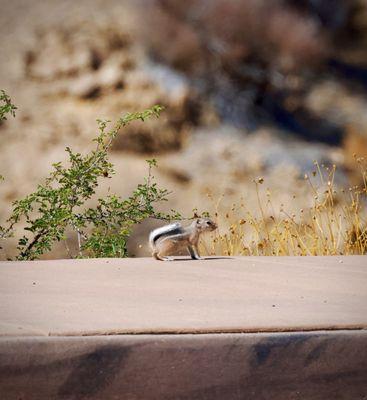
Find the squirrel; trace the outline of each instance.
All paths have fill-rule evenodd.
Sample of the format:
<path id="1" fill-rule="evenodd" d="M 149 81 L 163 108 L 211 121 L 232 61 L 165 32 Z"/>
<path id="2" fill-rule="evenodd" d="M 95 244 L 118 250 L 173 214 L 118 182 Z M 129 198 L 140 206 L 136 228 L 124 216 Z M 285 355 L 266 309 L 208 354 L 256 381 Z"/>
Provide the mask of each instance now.
<path id="1" fill-rule="evenodd" d="M 152 251 L 152 255 L 156 260 L 167 261 L 172 260 L 172 257 L 167 257 L 166 254 L 172 254 L 184 248 L 187 249 L 192 259 L 199 260 L 201 259 L 198 249 L 199 238 L 202 233 L 215 230 L 218 226 L 211 219 L 205 218 L 198 218 L 187 227 L 183 227 L 180 223 L 176 222 L 156 229 L 151 232 L 149 237 L 149 241 Z"/>

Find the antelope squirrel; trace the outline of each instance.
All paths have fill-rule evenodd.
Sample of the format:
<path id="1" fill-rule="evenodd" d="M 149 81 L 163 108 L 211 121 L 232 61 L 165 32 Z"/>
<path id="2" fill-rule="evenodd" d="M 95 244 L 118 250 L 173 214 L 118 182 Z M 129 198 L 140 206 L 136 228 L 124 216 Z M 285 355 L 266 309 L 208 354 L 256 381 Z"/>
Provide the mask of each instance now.
<path id="1" fill-rule="evenodd" d="M 149 241 L 152 251 L 152 255 L 155 259 L 165 261 L 173 260 L 165 255 L 172 254 L 178 251 L 187 248 L 191 258 L 197 260 L 201 259 L 198 250 L 198 243 L 200 235 L 205 232 L 214 230 L 218 227 L 211 219 L 205 218 L 198 218 L 187 227 L 183 227 L 180 223 L 173 223 L 154 230 L 150 233 Z"/>

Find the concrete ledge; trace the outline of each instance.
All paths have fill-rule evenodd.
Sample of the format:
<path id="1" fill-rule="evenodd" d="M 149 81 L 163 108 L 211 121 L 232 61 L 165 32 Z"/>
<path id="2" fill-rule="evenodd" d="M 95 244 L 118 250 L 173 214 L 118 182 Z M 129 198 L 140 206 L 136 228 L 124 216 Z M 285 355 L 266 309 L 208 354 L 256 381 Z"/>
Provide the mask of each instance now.
<path id="1" fill-rule="evenodd" d="M 258 399 L 286 400 L 290 399 L 319 400 L 330 399 L 361 400 L 367 398 L 367 257 L 284 257 L 214 258 L 198 262 L 185 260 L 163 263 L 151 259 L 65 260 L 34 262 L 0 263 L 0 400 L 80 400 L 137 399 L 223 400 Z"/>
<path id="2" fill-rule="evenodd" d="M 158 262 L 150 258 L 130 259 L 63 260 L 34 262 L 0 263 L 0 336 L 23 335 L 89 335 L 135 333 L 163 333 L 291 331 L 330 329 L 354 329 L 367 328 L 367 257 L 363 256 L 347 257 L 250 257 L 196 261 Z"/>
<path id="3" fill-rule="evenodd" d="M 0 338 L 0 391 L 2 400 L 32 400 L 75 399 L 102 400 L 112 399 L 147 400 L 257 400 L 261 399 L 282 400 L 290 399 L 323 400 L 330 399 L 361 400 L 367 397 L 367 331 L 345 331 L 333 332 L 322 332 L 242 334 L 162 335 L 131 335 L 84 337 Z"/>

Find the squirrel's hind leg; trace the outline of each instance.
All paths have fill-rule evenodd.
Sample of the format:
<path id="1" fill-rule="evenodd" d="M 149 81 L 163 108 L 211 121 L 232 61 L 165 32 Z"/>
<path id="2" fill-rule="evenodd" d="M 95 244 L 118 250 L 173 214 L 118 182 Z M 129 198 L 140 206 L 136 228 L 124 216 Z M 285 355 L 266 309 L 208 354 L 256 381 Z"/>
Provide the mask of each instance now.
<path id="1" fill-rule="evenodd" d="M 172 254 L 175 248 L 175 244 L 171 241 L 166 239 L 166 240 L 159 241 L 156 245 L 153 250 L 152 255 L 155 259 L 163 261 L 171 261 L 175 259 L 172 257 L 168 257 L 167 254 Z"/>
<path id="2" fill-rule="evenodd" d="M 164 261 L 168 261 L 168 258 L 166 257 L 161 256 L 159 253 L 159 251 L 155 250 L 154 252 L 153 250 L 152 256 L 157 260 Z"/>
<path id="3" fill-rule="evenodd" d="M 165 250 L 164 246 L 158 246 L 158 248 L 155 248 L 152 253 L 152 255 L 156 260 L 165 261 L 171 261 L 175 259 L 172 257 L 166 256 L 162 254 L 167 254 Z M 162 247 L 164 248 L 161 248 Z"/>

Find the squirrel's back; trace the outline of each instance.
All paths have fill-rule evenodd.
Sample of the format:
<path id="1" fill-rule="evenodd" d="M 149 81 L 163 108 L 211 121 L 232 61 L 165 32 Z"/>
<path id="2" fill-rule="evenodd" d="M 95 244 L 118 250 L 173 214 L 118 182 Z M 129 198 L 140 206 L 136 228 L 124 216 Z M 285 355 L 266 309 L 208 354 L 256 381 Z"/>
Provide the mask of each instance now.
<path id="1" fill-rule="evenodd" d="M 180 223 L 176 222 L 156 229 L 151 232 L 149 236 L 149 241 L 151 248 L 154 248 L 155 243 L 161 238 L 162 238 L 167 235 L 171 235 L 178 234 L 182 233 L 183 229 L 182 225 Z"/>

